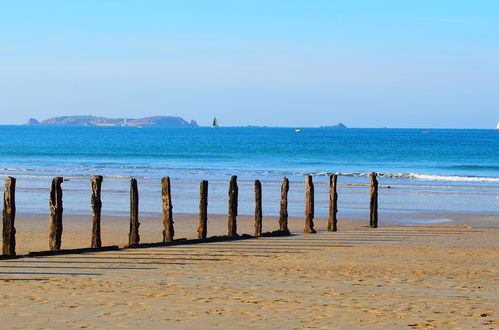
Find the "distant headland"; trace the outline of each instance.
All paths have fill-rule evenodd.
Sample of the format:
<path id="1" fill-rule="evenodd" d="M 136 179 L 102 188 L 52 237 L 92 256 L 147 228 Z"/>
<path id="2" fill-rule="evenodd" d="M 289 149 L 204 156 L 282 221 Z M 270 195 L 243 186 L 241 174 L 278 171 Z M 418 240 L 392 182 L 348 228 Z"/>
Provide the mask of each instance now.
<path id="1" fill-rule="evenodd" d="M 126 126 L 139 127 L 143 126 L 152 127 L 199 127 L 196 121 L 192 120 L 189 122 L 180 117 L 166 116 L 155 116 L 136 119 L 126 118 L 121 118 L 117 119 L 85 115 L 87 116 L 64 116 L 51 118 L 40 122 L 36 119 L 32 118 L 24 125 L 31 126 L 102 126 L 106 127 L 121 126 Z"/>

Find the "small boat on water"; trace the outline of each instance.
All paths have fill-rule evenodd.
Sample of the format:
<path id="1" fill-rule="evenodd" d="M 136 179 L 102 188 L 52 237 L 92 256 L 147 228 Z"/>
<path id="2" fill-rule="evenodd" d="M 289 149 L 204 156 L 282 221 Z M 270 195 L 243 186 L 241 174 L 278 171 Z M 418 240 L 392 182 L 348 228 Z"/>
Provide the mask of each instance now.
<path id="1" fill-rule="evenodd" d="M 496 127 L 496 130 L 499 130 L 499 121 Z"/>
<path id="2" fill-rule="evenodd" d="M 302 129 L 295 129 L 295 133 L 296 131 L 297 133 L 302 131 L 300 130 Z"/>
<path id="3" fill-rule="evenodd" d="M 219 123 L 217 119 L 215 118 L 217 117 L 214 117 L 213 122 L 211 128 L 215 128 L 219 127 Z"/>

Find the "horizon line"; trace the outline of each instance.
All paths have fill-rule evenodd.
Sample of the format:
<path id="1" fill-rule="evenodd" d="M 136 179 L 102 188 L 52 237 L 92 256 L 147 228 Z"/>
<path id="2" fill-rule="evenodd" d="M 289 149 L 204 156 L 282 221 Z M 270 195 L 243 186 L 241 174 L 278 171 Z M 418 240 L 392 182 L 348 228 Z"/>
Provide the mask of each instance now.
<path id="1" fill-rule="evenodd" d="M 499 129 L 494 127 L 490 128 L 480 128 L 458 127 L 387 127 L 389 126 L 381 127 L 359 127 L 353 126 L 341 127 L 337 127 L 325 125 L 321 126 L 281 126 L 259 125 L 228 125 L 224 126 L 220 126 L 215 128 L 274 128 L 299 129 L 330 129 L 337 130 L 360 129 L 399 129 L 430 130 L 428 129 L 437 130 L 493 130 L 495 131 Z M 32 126 L 24 124 L 0 124 L 0 126 L 15 126 L 38 127 L 63 127 L 102 128 L 138 128 L 137 126 L 97 126 L 69 125 L 40 125 Z M 197 127 L 171 126 L 141 126 L 140 128 L 189 128 L 193 129 L 198 128 L 212 128 L 211 125 L 198 125 Z"/>

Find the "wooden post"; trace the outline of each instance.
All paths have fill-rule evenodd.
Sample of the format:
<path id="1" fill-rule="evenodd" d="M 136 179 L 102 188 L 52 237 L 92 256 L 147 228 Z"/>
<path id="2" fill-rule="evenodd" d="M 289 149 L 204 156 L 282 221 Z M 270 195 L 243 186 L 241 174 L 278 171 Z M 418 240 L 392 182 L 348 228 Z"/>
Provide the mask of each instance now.
<path id="1" fill-rule="evenodd" d="M 101 248 L 102 244 L 101 239 L 101 211 L 102 207 L 101 194 L 101 188 L 103 177 L 101 176 L 94 176 L 91 180 L 92 193 L 91 198 L 92 220 L 92 227 L 91 248 Z"/>
<path id="2" fill-rule="evenodd" d="M 4 199 L 3 218 L 3 247 L 2 249 L 3 255 L 16 256 L 15 248 L 16 246 L 15 233 L 16 235 L 15 222 L 16 210 L 15 199 L 16 179 L 12 177 L 7 177 L 5 181 Z"/>
<path id="3" fill-rule="evenodd" d="M 173 241 L 174 233 L 174 227 L 173 214 L 172 210 L 173 208 L 172 203 L 170 177 L 164 177 L 161 179 L 162 191 L 162 200 L 163 218 L 162 220 L 164 229 L 163 230 L 163 242 Z"/>
<path id="4" fill-rule="evenodd" d="M 314 221 L 313 223 L 314 215 L 314 189 L 312 175 L 307 175 L 306 180 L 306 187 L 305 191 L 306 195 L 305 220 L 305 227 L 304 232 L 309 233 L 316 233 L 316 230 L 314 228 Z"/>
<path id="5" fill-rule="evenodd" d="M 378 188 L 377 173 L 373 172 L 370 175 L 371 182 L 370 185 L 370 227 L 375 228 L 377 228 L 378 224 Z"/>
<path id="6" fill-rule="evenodd" d="M 289 184 L 289 180 L 285 177 L 284 176 L 281 187 L 280 209 L 279 230 L 284 232 L 288 232 L 289 234 L 288 223 L 288 198 Z"/>
<path id="7" fill-rule="evenodd" d="M 337 205 L 337 201 L 338 197 L 337 192 L 337 175 L 333 173 L 330 177 L 329 196 L 329 208 L 328 227 L 328 231 L 332 231 L 333 232 L 337 231 L 337 211 L 338 213 Z"/>
<path id="8" fill-rule="evenodd" d="M 132 178 L 130 182 L 130 218 L 129 241 L 129 245 L 135 245 L 139 244 L 140 240 L 139 231 L 139 225 L 140 225 L 138 217 L 139 202 L 139 198 L 137 182 L 136 178 Z"/>
<path id="9" fill-rule="evenodd" d="M 238 195 L 237 176 L 233 175 L 231 178 L 229 188 L 228 214 L 228 236 L 234 237 L 237 236 L 237 221 L 236 223 L 238 204 Z"/>
<path id="10" fill-rule="evenodd" d="M 207 218 L 208 196 L 208 181 L 204 180 L 200 184 L 200 193 L 199 216 L 199 220 L 197 229 L 198 235 L 198 239 L 207 239 Z"/>
<path id="11" fill-rule="evenodd" d="M 62 221 L 63 211 L 62 190 L 61 185 L 63 181 L 63 177 L 55 177 L 52 181 L 50 196 L 50 214 L 49 237 L 49 246 L 51 251 L 60 250 L 61 246 L 62 239 L 63 225 Z"/>
<path id="12" fill-rule="evenodd" d="M 254 182 L 255 200 L 255 210 L 254 231 L 254 236 L 256 237 L 260 237 L 262 233 L 262 188 L 261 183 L 259 180 L 255 180 Z"/>

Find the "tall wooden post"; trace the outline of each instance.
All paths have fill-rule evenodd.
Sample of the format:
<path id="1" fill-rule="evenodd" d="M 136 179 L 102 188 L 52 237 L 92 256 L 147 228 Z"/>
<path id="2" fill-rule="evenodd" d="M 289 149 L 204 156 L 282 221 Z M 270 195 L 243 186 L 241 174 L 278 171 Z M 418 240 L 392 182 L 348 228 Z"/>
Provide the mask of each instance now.
<path id="1" fill-rule="evenodd" d="M 309 233 L 316 233 L 316 230 L 314 228 L 314 221 L 313 223 L 314 215 L 314 187 L 313 182 L 312 175 L 307 175 L 306 180 L 306 187 L 305 191 L 306 195 L 305 220 L 305 227 L 304 232 Z"/>
<path id="2" fill-rule="evenodd" d="M 370 174 L 370 181 L 371 179 L 370 186 L 370 227 L 375 228 L 379 227 L 378 226 L 378 188 L 377 173 L 373 172 L 371 173 Z"/>
<path id="3" fill-rule="evenodd" d="M 132 178 L 130 182 L 130 218 L 129 241 L 129 245 L 135 245 L 139 244 L 140 240 L 139 231 L 139 225 L 140 225 L 138 217 L 139 205 L 139 198 L 137 182 L 136 178 Z"/>
<path id="4" fill-rule="evenodd" d="M 162 200 L 163 220 L 162 218 L 163 226 L 163 242 L 168 242 L 173 240 L 174 234 L 173 208 L 172 203 L 170 177 L 164 177 L 161 179 L 162 191 Z"/>
<path id="5" fill-rule="evenodd" d="M 329 208 L 328 227 L 328 231 L 332 231 L 333 232 L 337 231 L 337 211 L 338 213 L 337 205 L 337 201 L 338 197 L 337 192 L 337 175 L 333 173 L 330 177 L 329 196 Z"/>
<path id="6" fill-rule="evenodd" d="M 289 184 L 289 180 L 285 177 L 284 176 L 281 187 L 280 208 L 279 229 L 280 231 L 287 232 L 289 233 L 288 224 L 288 198 Z"/>
<path id="7" fill-rule="evenodd" d="M 198 239 L 207 239 L 207 218 L 208 196 L 208 181 L 204 180 L 200 184 L 200 195 L 199 214 L 199 218 L 197 230 L 198 234 Z"/>
<path id="8" fill-rule="evenodd" d="M 62 190 L 61 185 L 63 181 L 63 177 L 55 177 L 52 181 L 50 196 L 50 214 L 49 237 L 49 246 L 51 251 L 60 250 L 62 241 L 63 223 L 62 221 L 63 211 Z"/>
<path id="9" fill-rule="evenodd" d="M 255 180 L 254 182 L 255 200 L 255 209 L 254 230 L 254 236 L 256 237 L 260 237 L 262 233 L 262 188 L 261 183 L 259 180 Z"/>
<path id="10" fill-rule="evenodd" d="M 102 246 L 101 237 L 101 211 L 102 207 L 101 194 L 101 188 L 103 177 L 101 176 L 94 176 L 91 180 L 92 193 L 91 198 L 92 220 L 92 227 L 91 248 L 99 248 Z"/>
<path id="11" fill-rule="evenodd" d="M 15 234 L 16 234 L 15 224 L 16 208 L 15 199 L 16 179 L 12 177 L 7 177 L 5 181 L 4 199 L 3 218 L 3 243 L 2 252 L 4 255 L 15 256 L 16 254 L 15 250 L 16 246 Z"/>
<path id="12" fill-rule="evenodd" d="M 238 195 L 237 176 L 233 175 L 231 178 L 229 188 L 228 214 L 228 236 L 234 237 L 237 236 L 237 221 L 236 223 L 238 204 Z"/>

